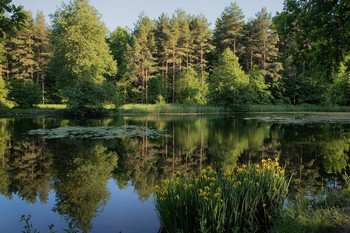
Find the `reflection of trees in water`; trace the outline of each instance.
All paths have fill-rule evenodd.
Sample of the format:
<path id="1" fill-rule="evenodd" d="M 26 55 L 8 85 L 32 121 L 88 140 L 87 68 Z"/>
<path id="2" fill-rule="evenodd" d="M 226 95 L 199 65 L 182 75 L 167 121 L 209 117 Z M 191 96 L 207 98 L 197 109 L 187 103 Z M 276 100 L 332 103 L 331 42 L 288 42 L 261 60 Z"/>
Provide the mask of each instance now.
<path id="1" fill-rule="evenodd" d="M 89 231 L 92 227 L 91 222 L 102 210 L 110 195 L 106 185 L 109 178 L 114 177 L 120 189 L 132 184 L 142 201 L 146 200 L 151 196 L 153 186 L 177 171 L 198 174 L 199 170 L 210 164 L 217 169 L 227 169 L 241 163 L 258 162 L 263 158 L 273 158 L 280 157 L 289 172 L 293 174 L 291 193 L 306 190 L 314 190 L 325 183 L 328 178 L 344 169 L 348 160 L 350 140 L 349 126 L 337 124 L 287 125 L 255 121 L 247 121 L 227 115 L 223 117 L 184 116 L 147 116 L 135 118 L 92 120 L 85 122 L 85 126 L 116 125 L 120 123 L 141 125 L 159 130 L 166 130 L 170 137 L 151 138 L 149 137 L 117 139 L 101 141 L 87 140 L 44 140 L 23 135 L 23 131 L 35 127 L 46 128 L 74 125 L 74 121 L 51 119 L 20 120 L 8 119 L 1 120 L 0 149 L 2 156 L 0 170 L 0 193 L 10 197 L 15 194 L 32 203 L 39 197 L 42 202 L 46 202 L 52 176 L 57 200 L 55 210 L 69 220 L 77 223 L 82 230 Z M 117 157 L 118 153 L 118 166 L 116 169 Z"/>
<path id="2" fill-rule="evenodd" d="M 109 178 L 111 177 L 111 173 L 117 165 L 117 154 L 110 151 L 98 141 L 80 140 L 60 140 L 56 149 L 52 148 L 53 158 L 53 167 L 56 173 L 53 184 L 56 191 L 56 202 L 54 210 L 60 214 L 65 216 L 66 220 L 76 223 L 79 228 L 86 232 L 92 230 L 92 219 L 96 217 L 103 209 L 110 197 L 110 193 L 106 186 Z"/>
<path id="3" fill-rule="evenodd" d="M 35 203 L 38 196 L 42 203 L 46 203 L 48 198 L 49 186 L 49 181 L 51 177 L 50 162 L 50 154 L 47 149 L 45 140 L 30 140 L 27 138 L 18 139 L 11 140 L 11 129 L 8 125 L 13 122 L 10 120 L 2 119 L 1 122 L 0 152 L 2 155 L 2 167 L 0 173 L 2 173 L 0 180 L 0 193 L 10 198 L 15 194 L 30 203 Z"/>

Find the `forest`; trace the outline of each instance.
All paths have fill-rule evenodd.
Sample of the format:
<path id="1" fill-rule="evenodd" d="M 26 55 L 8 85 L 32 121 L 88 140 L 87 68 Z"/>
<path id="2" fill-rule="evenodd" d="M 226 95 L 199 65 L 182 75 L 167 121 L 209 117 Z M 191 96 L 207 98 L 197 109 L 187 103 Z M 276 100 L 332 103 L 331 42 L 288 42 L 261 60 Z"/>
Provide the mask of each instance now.
<path id="1" fill-rule="evenodd" d="M 204 15 L 193 15 L 178 8 L 171 16 L 163 13 L 156 19 L 151 19 L 144 13 L 140 13 L 133 29 L 119 27 L 110 33 L 104 24 L 98 11 L 90 5 L 89 0 L 71 0 L 68 4 L 64 4 L 50 15 L 51 23 L 46 22 L 43 12 L 39 11 L 34 15 L 21 7 L 11 4 L 11 0 L 0 0 L 0 95 L 2 108 L 12 103 L 19 107 L 28 107 L 38 104 L 65 104 L 71 109 L 100 109 L 107 105 L 170 103 L 203 104 L 218 106 L 232 106 L 246 104 L 306 104 L 350 106 L 350 2 L 346 0 L 285 0 L 283 10 L 272 17 L 267 8 L 263 8 L 252 18 L 245 20 L 244 13 L 235 2 L 226 7 L 216 21 L 213 30 Z"/>

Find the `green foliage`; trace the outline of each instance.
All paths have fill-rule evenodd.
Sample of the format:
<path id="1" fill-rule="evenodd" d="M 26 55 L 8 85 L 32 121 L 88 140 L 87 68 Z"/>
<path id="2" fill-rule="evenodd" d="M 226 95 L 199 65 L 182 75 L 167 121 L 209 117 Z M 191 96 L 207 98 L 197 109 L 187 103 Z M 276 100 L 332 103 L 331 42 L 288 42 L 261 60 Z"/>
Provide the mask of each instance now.
<path id="1" fill-rule="evenodd" d="M 333 84 L 328 90 L 326 94 L 327 98 L 326 99 L 326 103 L 329 103 L 341 105 L 350 105 L 350 72 L 349 68 L 350 62 L 350 56 L 349 56 L 345 59 L 344 63 L 341 63 L 338 72 L 334 75 L 333 80 Z"/>
<path id="2" fill-rule="evenodd" d="M 256 65 L 255 64 L 249 72 L 248 71 L 249 79 L 249 86 L 251 89 L 253 102 L 259 104 L 263 104 L 270 103 L 272 98 L 270 91 L 268 89 L 268 85 L 265 84 L 265 81 L 263 76 Z"/>
<path id="3" fill-rule="evenodd" d="M 130 33 L 128 28 L 124 28 L 118 27 L 117 29 L 110 33 L 107 43 L 108 43 L 112 54 L 114 58 L 114 60 L 118 62 L 118 70 L 116 78 L 119 81 L 126 71 L 127 67 L 126 60 L 125 56 L 127 55 L 127 49 L 128 45 L 130 45 L 132 41 L 132 37 Z"/>
<path id="4" fill-rule="evenodd" d="M 216 47 L 218 53 L 222 53 L 226 48 L 230 48 L 235 54 L 242 46 L 239 46 L 237 42 L 243 34 L 242 31 L 244 23 L 244 16 L 242 10 L 238 6 L 236 2 L 230 4 L 230 6 L 226 7 L 219 18 L 217 19 L 215 27 L 214 36 L 214 44 Z"/>
<path id="5" fill-rule="evenodd" d="M 277 161 L 275 162 L 264 160 L 261 165 L 250 165 L 228 171 L 223 174 L 218 174 L 210 168 L 202 170 L 198 177 L 178 174 L 174 174 L 172 179 L 163 181 L 161 187 L 155 186 L 154 191 L 155 205 L 163 228 L 169 232 L 254 232 L 258 230 L 265 231 L 270 228 L 274 222 L 281 214 L 283 202 L 288 192 L 288 181 Z"/>
<path id="6" fill-rule="evenodd" d="M 183 71 L 182 73 L 178 79 L 177 78 L 177 82 L 176 99 L 181 100 L 182 103 L 193 104 L 206 104 L 206 97 L 208 90 L 208 89 L 205 79 L 203 85 L 201 81 L 201 76 L 192 68 L 190 67 Z"/>
<path id="7" fill-rule="evenodd" d="M 8 98 L 9 100 L 13 101 L 20 107 L 26 108 L 31 107 L 36 104 L 40 103 L 41 99 L 41 95 L 40 91 L 41 89 L 39 85 L 35 83 L 29 82 L 24 82 L 20 80 L 14 80 L 8 85 L 10 85 L 9 89 Z"/>
<path id="8" fill-rule="evenodd" d="M 117 105 L 117 92 L 116 88 L 114 84 L 110 82 L 105 82 L 98 84 L 94 82 L 87 81 L 77 83 L 75 86 L 70 86 L 63 89 L 61 95 L 68 99 L 67 106 L 71 110 L 70 113 L 81 114 L 99 114 L 104 113 L 104 105 L 108 104 L 112 104 Z"/>
<path id="9" fill-rule="evenodd" d="M 27 16 L 26 12 L 23 10 L 23 6 L 16 6 L 13 4 L 11 4 L 12 0 L 1 0 L 0 3 L 0 38 L 2 38 L 8 33 L 16 29 L 16 28 L 19 29 L 23 27 L 24 25 L 25 20 Z"/>
<path id="10" fill-rule="evenodd" d="M 174 104 L 154 105 L 128 104 L 120 107 L 119 110 L 122 113 L 126 113 L 124 114 L 131 113 L 219 113 L 225 112 L 228 110 L 224 107 L 220 107 L 208 105 L 200 105 L 178 104 Z"/>
<path id="11" fill-rule="evenodd" d="M 213 103 L 223 105 L 227 105 L 240 104 L 248 101 L 251 99 L 250 92 L 248 87 L 249 81 L 249 76 L 245 74 L 238 62 L 238 57 L 236 57 L 230 49 L 226 49 L 221 55 L 218 62 L 214 68 L 213 74 L 211 75 L 209 84 L 210 98 Z"/>
<path id="12" fill-rule="evenodd" d="M 81 81 L 100 83 L 105 80 L 104 75 L 114 75 L 117 70 L 116 63 L 113 59 L 106 41 L 107 37 L 107 28 L 101 21 L 101 17 L 96 9 L 89 5 L 89 0 L 76 0 L 70 2 L 68 5 L 64 4 L 51 17 L 53 22 L 52 29 L 52 43 L 54 47 L 54 53 L 51 64 L 51 70 L 62 87 L 74 85 Z"/>
<path id="13" fill-rule="evenodd" d="M 328 193 L 326 198 L 320 197 L 314 195 L 308 199 L 305 197 L 297 198 L 294 200 L 290 200 L 288 208 L 284 209 L 281 217 L 276 223 L 275 227 L 270 231 L 277 233 L 281 232 L 302 233 L 337 232 L 335 227 L 344 223 L 347 219 L 347 217 L 339 207 L 347 203 L 347 205 L 350 203 L 343 198 L 339 198 L 335 195 Z"/>
<path id="14" fill-rule="evenodd" d="M 158 95 L 155 101 L 155 104 L 158 105 L 165 105 L 166 103 L 166 102 L 163 96 L 159 95 Z"/>

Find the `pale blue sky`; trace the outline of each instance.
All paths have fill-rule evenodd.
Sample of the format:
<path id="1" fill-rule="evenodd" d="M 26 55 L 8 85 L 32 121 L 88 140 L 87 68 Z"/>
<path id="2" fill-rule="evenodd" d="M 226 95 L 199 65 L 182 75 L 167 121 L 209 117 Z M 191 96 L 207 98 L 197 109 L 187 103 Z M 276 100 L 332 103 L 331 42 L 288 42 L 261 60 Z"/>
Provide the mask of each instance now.
<path id="1" fill-rule="evenodd" d="M 191 14 L 197 15 L 203 13 L 211 23 L 211 28 L 214 28 L 216 19 L 220 16 L 225 7 L 230 5 L 231 0 L 90 0 L 90 4 L 94 6 L 102 15 L 102 19 L 111 32 L 119 26 L 133 28 L 140 12 L 144 11 L 149 17 L 153 19 L 157 18 L 164 12 L 171 16 L 177 8 L 180 8 Z M 262 9 L 262 7 L 266 7 L 268 11 L 275 15 L 276 11 L 281 12 L 283 8 L 283 0 L 236 0 L 237 4 L 243 11 L 246 18 L 254 17 L 256 13 Z M 61 6 L 61 2 L 68 3 L 70 0 L 14 0 L 11 2 L 17 5 L 23 5 L 25 9 L 35 13 L 39 10 L 43 10 L 45 15 L 47 16 L 55 11 L 57 7 Z"/>

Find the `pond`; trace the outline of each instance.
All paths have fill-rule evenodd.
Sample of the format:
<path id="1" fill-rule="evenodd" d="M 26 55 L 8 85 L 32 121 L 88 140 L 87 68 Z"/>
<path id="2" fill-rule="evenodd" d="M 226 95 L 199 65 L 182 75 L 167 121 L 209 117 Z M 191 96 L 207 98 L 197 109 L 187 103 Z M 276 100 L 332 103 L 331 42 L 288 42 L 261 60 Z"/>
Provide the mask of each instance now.
<path id="1" fill-rule="evenodd" d="M 152 187 L 177 171 L 198 174 L 200 170 L 210 165 L 219 171 L 245 163 L 255 163 L 264 158 L 279 158 L 289 174 L 293 174 L 290 189 L 290 194 L 314 192 L 322 188 L 335 188 L 341 185 L 341 171 L 347 167 L 350 151 L 350 114 L 322 114 L 292 113 L 288 114 L 266 113 L 228 115 L 173 115 L 117 116 L 113 118 L 93 119 L 28 118 L 24 117 L 0 119 L 1 126 L 0 149 L 0 216 L 1 232 L 15 233 L 23 231 L 24 222 L 18 223 L 22 215 L 31 215 L 30 223 L 41 232 L 49 232 L 49 225 L 54 224 L 54 230 L 61 232 L 68 227 L 68 223 L 74 223 L 81 232 L 157 232 L 160 227 L 153 203 Z"/>

